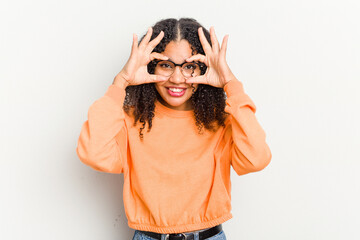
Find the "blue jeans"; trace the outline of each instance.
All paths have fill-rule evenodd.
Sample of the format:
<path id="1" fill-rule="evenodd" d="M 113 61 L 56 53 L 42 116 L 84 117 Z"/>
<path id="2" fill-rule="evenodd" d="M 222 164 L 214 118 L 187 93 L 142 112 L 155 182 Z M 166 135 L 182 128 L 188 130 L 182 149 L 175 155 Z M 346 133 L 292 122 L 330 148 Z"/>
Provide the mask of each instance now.
<path id="1" fill-rule="evenodd" d="M 135 230 L 134 236 L 133 236 L 132 240 L 153 240 L 155 239 L 151 237 L 146 235 L 140 231 L 139 230 Z M 211 237 L 206 239 L 207 240 L 226 240 L 226 238 L 224 230 L 221 230 L 220 232 Z M 199 232 L 194 231 L 194 240 L 199 240 Z M 162 234 L 161 239 L 161 240 L 165 240 L 166 234 Z"/>

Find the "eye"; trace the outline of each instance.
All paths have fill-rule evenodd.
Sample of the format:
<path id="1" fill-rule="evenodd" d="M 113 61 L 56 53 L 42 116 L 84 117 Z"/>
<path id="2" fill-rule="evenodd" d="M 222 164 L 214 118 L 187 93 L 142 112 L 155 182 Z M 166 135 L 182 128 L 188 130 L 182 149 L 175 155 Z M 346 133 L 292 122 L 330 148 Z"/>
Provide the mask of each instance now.
<path id="1" fill-rule="evenodd" d="M 184 66 L 184 69 L 187 70 L 191 70 L 196 69 L 196 65 L 194 64 L 188 64 Z"/>
<path id="2" fill-rule="evenodd" d="M 162 68 L 172 68 L 170 64 L 166 63 L 161 63 L 158 65 Z"/>

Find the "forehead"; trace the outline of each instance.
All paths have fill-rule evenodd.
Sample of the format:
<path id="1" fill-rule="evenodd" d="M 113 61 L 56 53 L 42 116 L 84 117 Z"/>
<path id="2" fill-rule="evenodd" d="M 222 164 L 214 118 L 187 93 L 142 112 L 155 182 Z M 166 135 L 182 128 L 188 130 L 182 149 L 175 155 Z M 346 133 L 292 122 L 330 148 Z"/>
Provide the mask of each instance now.
<path id="1" fill-rule="evenodd" d="M 163 53 L 162 54 L 168 57 L 169 57 L 169 59 L 179 64 L 183 63 L 188 57 L 192 56 L 192 51 L 191 46 L 187 40 L 183 39 L 179 41 L 172 41 L 168 43 Z"/>

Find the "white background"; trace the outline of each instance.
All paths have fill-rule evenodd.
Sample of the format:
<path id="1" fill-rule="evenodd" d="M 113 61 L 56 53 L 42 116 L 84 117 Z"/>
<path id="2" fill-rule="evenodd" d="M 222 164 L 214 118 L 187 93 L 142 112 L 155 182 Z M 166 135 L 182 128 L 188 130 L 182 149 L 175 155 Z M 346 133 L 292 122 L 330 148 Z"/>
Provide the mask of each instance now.
<path id="1" fill-rule="evenodd" d="M 264 128 L 273 157 L 269 166 L 261 172 L 238 176 L 231 170 L 233 218 L 222 225 L 229 240 L 279 240 L 360 239 L 359 227 L 360 179 L 358 172 L 360 165 L 360 99 L 359 95 L 360 79 L 360 3 L 356 0 L 319 0 L 187 1 L 164 1 L 58 0 L 8 1 L 0 2 L 0 81 L 1 116 L 0 121 L 1 170 L 0 239 L 28 239 L 129 240 L 135 231 L 128 227 L 122 200 L 123 175 L 108 174 L 95 171 L 80 162 L 75 151 L 81 127 L 86 118 L 89 106 L 104 93 L 129 56 L 133 32 L 142 36 L 151 25 L 164 18 L 193 17 L 207 28 L 214 26 L 219 40 L 229 33 L 227 61 L 257 107 L 256 116 Z"/>

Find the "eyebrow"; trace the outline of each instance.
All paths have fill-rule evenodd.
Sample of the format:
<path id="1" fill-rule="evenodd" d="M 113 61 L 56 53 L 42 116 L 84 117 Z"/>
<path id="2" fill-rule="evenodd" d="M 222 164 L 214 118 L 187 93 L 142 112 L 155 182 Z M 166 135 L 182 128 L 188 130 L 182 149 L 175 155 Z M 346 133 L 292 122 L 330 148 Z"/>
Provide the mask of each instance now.
<path id="1" fill-rule="evenodd" d="M 172 59 L 168 58 L 168 61 L 170 61 L 176 64 L 178 63 L 175 63 Z M 179 64 L 187 63 L 186 62 L 186 58 L 185 61 Z"/>

